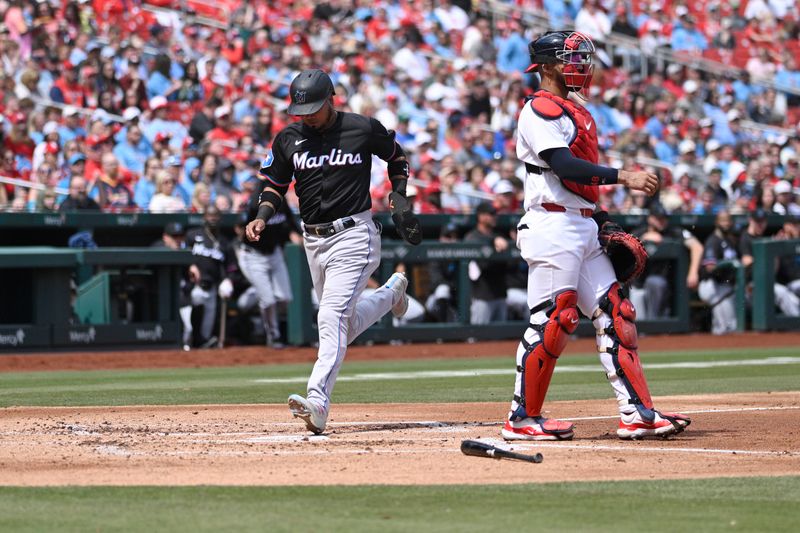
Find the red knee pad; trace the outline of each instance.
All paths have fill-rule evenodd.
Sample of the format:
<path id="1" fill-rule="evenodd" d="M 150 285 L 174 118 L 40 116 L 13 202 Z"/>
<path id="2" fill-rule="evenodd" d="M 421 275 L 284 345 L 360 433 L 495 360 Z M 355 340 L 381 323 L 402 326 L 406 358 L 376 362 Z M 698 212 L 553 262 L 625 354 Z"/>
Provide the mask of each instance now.
<path id="1" fill-rule="evenodd" d="M 565 348 L 570 336 L 576 329 L 579 321 L 577 307 L 577 292 L 573 290 L 568 290 L 558 294 L 555 298 L 555 303 L 547 313 L 549 320 L 545 325 L 542 335 L 543 345 L 548 354 L 557 359 Z"/>

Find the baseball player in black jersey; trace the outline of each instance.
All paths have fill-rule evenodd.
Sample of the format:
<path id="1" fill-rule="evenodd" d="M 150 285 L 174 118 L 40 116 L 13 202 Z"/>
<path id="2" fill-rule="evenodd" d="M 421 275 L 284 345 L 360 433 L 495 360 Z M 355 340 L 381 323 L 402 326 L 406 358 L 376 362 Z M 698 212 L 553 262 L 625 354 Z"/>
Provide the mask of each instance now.
<path id="1" fill-rule="evenodd" d="M 319 345 L 318 357 L 308 383 L 307 396 L 291 395 L 287 401 L 294 416 L 303 419 L 311 432 L 322 433 L 326 425 L 333 388 L 348 345 L 364 331 L 390 310 L 399 319 L 408 309 L 407 280 L 402 273 L 394 273 L 386 283 L 368 297 L 360 297 L 371 275 L 379 266 L 381 245 L 379 225 L 371 217 L 370 176 L 373 155 L 387 161 L 389 178 L 393 189 L 389 199 L 395 225 L 402 237 L 412 244 L 418 243 L 421 236 L 419 223 L 411 214 L 405 193 L 408 176 L 408 164 L 402 147 L 396 142 L 394 132 L 387 131 L 378 120 L 356 114 L 337 111 L 333 104 L 334 87 L 328 75 L 320 69 L 302 71 L 291 83 L 288 113 L 301 119 L 280 131 L 273 141 L 271 153 L 264 162 L 260 171 L 266 181 L 260 197 L 257 215 L 246 227 L 246 238 L 257 242 L 267 227 L 266 223 L 278 210 L 293 178 L 299 203 L 304 245 L 315 291 L 320 303 L 318 315 Z"/>
<path id="2" fill-rule="evenodd" d="M 292 234 L 299 235 L 302 231 L 295 221 L 294 216 L 286 203 L 282 203 L 278 211 L 268 220 L 259 240 L 251 241 L 246 238 L 242 239 L 237 255 L 240 269 L 255 290 L 262 319 L 266 334 L 266 345 L 277 348 L 282 347 L 280 330 L 278 325 L 277 304 L 292 301 L 292 295 L 288 270 L 283 252 L 283 246 L 290 240 Z M 248 209 L 248 220 L 255 219 L 257 215 L 261 186 L 252 196 Z"/>
<path id="3" fill-rule="evenodd" d="M 217 310 L 217 296 L 227 300 L 233 292 L 232 282 L 227 276 L 229 269 L 233 263 L 233 255 L 229 242 L 219 229 L 220 211 L 211 205 L 204 214 L 204 226 L 188 231 L 186 238 L 186 245 L 192 252 L 194 259 L 189 269 L 190 280 L 194 283 L 191 293 L 192 307 L 202 307 L 203 313 L 200 329 L 201 347 L 211 347 L 216 345 L 218 339 L 213 333 Z"/>

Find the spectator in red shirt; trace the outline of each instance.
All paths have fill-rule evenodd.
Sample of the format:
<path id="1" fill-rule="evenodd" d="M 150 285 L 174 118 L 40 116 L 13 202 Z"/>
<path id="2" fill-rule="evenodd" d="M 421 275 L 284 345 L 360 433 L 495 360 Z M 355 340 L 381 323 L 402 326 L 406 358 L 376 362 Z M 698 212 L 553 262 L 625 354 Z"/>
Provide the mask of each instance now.
<path id="1" fill-rule="evenodd" d="M 286 46 L 297 46 L 302 52 L 302 57 L 312 57 L 314 53 L 306 37 L 302 22 L 298 20 L 294 20 L 292 23 L 292 31 L 286 36 L 285 41 Z"/>
<path id="2" fill-rule="evenodd" d="M 8 116 L 9 121 L 12 125 L 11 132 L 6 136 L 5 144 L 15 155 L 20 156 L 32 162 L 35 145 L 33 141 L 28 134 L 26 117 L 23 113 L 18 111 L 13 113 Z"/>
<path id="3" fill-rule="evenodd" d="M 244 132 L 233 126 L 230 107 L 226 105 L 217 108 L 214 112 L 215 123 L 215 127 L 205 135 L 206 140 L 210 143 L 209 150 L 214 153 L 223 155 L 228 159 L 238 145 L 238 141 L 242 138 Z"/>
<path id="4" fill-rule="evenodd" d="M 62 65 L 62 75 L 54 82 L 50 92 L 50 97 L 53 101 L 80 107 L 85 107 L 85 89 L 78 80 L 77 67 L 68 61 L 65 61 Z"/>
<path id="5" fill-rule="evenodd" d="M 106 136 L 93 134 L 87 136 L 85 141 L 87 158 L 84 173 L 87 182 L 94 183 L 102 173 L 102 158 L 105 153 L 111 153 L 112 147 L 111 138 Z"/>
<path id="6" fill-rule="evenodd" d="M 22 177 L 16 167 L 16 158 L 14 152 L 9 148 L 7 147 L 2 150 L 2 157 L 0 157 L 0 175 L 18 179 Z M 4 205 L 8 204 L 9 200 L 13 198 L 14 192 L 14 186 L 10 184 L 4 184 L 0 189 L 0 205 Z"/>
<path id="7" fill-rule="evenodd" d="M 220 87 L 218 83 L 214 80 L 216 65 L 216 60 L 210 57 L 204 64 L 205 75 L 201 80 L 201 86 L 202 84 L 204 98 L 207 100 L 216 95 L 217 91 Z M 198 70 L 200 66 L 198 63 Z"/>

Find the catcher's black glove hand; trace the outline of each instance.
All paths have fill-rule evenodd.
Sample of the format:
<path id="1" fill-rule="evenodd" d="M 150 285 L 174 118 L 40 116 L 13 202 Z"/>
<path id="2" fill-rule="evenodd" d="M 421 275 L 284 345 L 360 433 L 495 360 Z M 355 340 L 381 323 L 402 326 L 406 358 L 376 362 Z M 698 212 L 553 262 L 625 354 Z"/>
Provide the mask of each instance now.
<path id="1" fill-rule="evenodd" d="M 646 265 L 648 255 L 640 240 L 633 235 L 623 231 L 606 231 L 605 226 L 598 236 L 600 242 L 611 261 L 618 281 L 623 284 L 628 284 L 640 276 Z"/>
<path id="2" fill-rule="evenodd" d="M 417 217 L 412 213 L 410 204 L 405 196 L 393 191 L 389 195 L 389 206 L 394 224 L 397 231 L 403 239 L 410 244 L 417 245 L 422 241 L 422 232 L 421 225 Z"/>
<path id="3" fill-rule="evenodd" d="M 602 225 L 598 233 L 598 239 L 602 247 L 606 247 L 609 238 L 612 234 L 617 233 L 626 233 L 622 227 L 618 224 L 612 221 L 608 221 Z"/>

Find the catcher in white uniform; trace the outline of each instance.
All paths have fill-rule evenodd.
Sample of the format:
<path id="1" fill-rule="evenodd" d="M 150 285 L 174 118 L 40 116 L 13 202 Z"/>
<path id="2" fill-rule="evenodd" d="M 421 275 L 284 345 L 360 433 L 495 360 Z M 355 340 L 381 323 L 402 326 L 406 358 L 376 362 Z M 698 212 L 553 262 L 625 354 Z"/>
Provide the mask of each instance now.
<path id="1" fill-rule="evenodd" d="M 619 170 L 598 165 L 597 131 L 591 113 L 568 97 L 571 91 L 581 96 L 591 83 L 595 46 L 586 35 L 573 31 L 548 32 L 528 45 L 532 63 L 527 72 L 537 72 L 541 78 L 541 88 L 520 112 L 517 136 L 517 156 L 526 166 L 524 214 L 518 226 L 517 245 L 528 264 L 528 305 L 531 310 L 530 321 L 517 351 L 517 369 L 514 398 L 501 435 L 508 440 L 561 440 L 573 438 L 573 423 L 542 417 L 542 407 L 556 362 L 579 321 L 578 309 L 592 320 L 597 332 L 598 353 L 619 404 L 620 418 L 618 437 L 625 439 L 670 435 L 683 431 L 691 421 L 683 415 L 663 413 L 655 410 L 637 352 L 636 313 L 624 290 L 624 283 L 642 271 L 646 255 L 639 242 L 608 219 L 607 212 L 594 213 L 599 185 L 618 184 L 653 195 L 658 189 L 658 178 L 650 172 Z M 610 244 L 629 253 L 626 259 L 617 262 L 610 250 Z"/>

